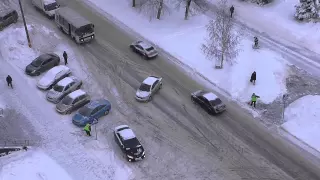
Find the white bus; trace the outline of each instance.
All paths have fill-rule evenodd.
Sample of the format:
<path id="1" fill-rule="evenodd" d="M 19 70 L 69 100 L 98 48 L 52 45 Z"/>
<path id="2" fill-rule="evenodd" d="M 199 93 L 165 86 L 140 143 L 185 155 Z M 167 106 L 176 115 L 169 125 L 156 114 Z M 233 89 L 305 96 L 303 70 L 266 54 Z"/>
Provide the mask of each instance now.
<path id="1" fill-rule="evenodd" d="M 55 21 L 57 25 L 61 30 L 67 34 L 79 44 L 81 44 L 93 40 L 95 36 L 94 27 L 94 26 L 91 22 L 84 18 L 76 12 L 71 9 L 67 7 L 61 7 L 55 11 Z"/>

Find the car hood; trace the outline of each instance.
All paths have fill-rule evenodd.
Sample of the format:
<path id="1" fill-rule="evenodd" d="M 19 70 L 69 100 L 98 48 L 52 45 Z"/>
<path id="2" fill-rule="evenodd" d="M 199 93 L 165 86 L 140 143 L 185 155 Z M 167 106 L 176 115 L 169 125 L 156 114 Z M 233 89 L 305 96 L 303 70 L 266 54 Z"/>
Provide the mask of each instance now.
<path id="1" fill-rule="evenodd" d="M 67 105 L 60 103 L 56 105 L 56 107 L 59 111 L 63 112 L 67 110 L 72 106 L 68 105 Z"/>
<path id="2" fill-rule="evenodd" d="M 149 96 L 150 94 L 150 92 L 142 91 L 138 90 L 136 93 L 137 98 L 138 97 L 145 98 Z"/>
<path id="3" fill-rule="evenodd" d="M 45 77 L 41 78 L 38 82 L 38 85 L 44 87 L 48 87 L 53 83 L 54 79 L 49 79 Z"/>
<path id="4" fill-rule="evenodd" d="M 34 67 L 34 66 L 30 64 L 26 67 L 26 71 L 31 72 L 34 70 L 38 70 L 40 68 L 38 67 Z"/>
<path id="5" fill-rule="evenodd" d="M 53 90 L 51 90 L 47 93 L 47 97 L 52 99 L 56 99 L 62 96 L 64 94 L 62 92 L 58 92 Z"/>

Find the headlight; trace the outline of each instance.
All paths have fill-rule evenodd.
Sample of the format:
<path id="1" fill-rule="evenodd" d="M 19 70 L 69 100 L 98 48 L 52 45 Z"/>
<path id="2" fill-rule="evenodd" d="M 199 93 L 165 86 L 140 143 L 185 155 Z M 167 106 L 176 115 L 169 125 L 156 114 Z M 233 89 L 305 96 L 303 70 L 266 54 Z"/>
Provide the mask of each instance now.
<path id="1" fill-rule="evenodd" d="M 127 155 L 128 158 L 133 159 L 133 156 Z"/>
<path id="2" fill-rule="evenodd" d="M 83 42 L 83 39 L 79 40 L 82 42 Z"/>
<path id="3" fill-rule="evenodd" d="M 35 73 L 36 71 L 37 70 L 33 70 L 32 72 L 31 70 L 31 73 Z"/>

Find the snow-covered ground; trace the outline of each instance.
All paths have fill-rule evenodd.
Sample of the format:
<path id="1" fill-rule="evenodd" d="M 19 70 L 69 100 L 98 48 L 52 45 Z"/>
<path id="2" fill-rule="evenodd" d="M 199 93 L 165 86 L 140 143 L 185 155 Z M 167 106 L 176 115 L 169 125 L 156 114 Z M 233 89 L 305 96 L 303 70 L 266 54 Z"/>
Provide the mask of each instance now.
<path id="1" fill-rule="evenodd" d="M 30 143 L 34 146 L 40 147 L 44 153 L 51 158 L 69 174 L 72 179 L 105 179 L 106 177 L 114 179 L 128 179 L 132 174 L 131 169 L 121 162 L 116 154 L 111 149 L 104 137 L 95 142 L 94 137 L 88 139 L 84 134 L 81 129 L 72 124 L 70 115 L 60 115 L 54 111 L 54 104 L 48 102 L 45 98 L 45 92 L 41 92 L 36 86 L 36 82 L 42 76 L 36 77 L 28 77 L 24 72 L 24 68 L 28 64 L 36 57 L 42 53 L 53 52 L 59 55 L 61 59 L 60 64 L 63 64 L 62 54 L 64 50 L 68 53 L 68 65 L 73 72 L 71 73 L 84 81 L 83 89 L 89 93 L 92 98 L 102 98 L 101 91 L 95 83 L 90 79 L 90 75 L 78 50 L 61 39 L 57 34 L 42 26 L 34 24 L 29 26 L 29 31 L 33 46 L 29 49 L 25 34 L 24 29 L 21 23 L 12 25 L 0 33 L 0 54 L 1 68 L 0 76 L 4 78 L 9 74 L 13 79 L 13 83 L 14 89 L 9 88 L 3 81 L 0 82 L 1 92 L 1 101 L 5 106 L 9 106 L 20 113 L 24 115 L 24 120 L 30 122 L 39 135 L 42 139 L 36 140 L 31 139 Z M 13 171 L 21 169 L 31 163 L 39 161 L 35 166 L 42 166 L 33 170 L 38 172 L 38 179 L 48 179 L 54 177 L 46 177 L 43 167 L 50 168 L 49 165 L 41 165 L 49 162 L 38 155 L 33 155 L 37 160 L 28 159 L 20 163 L 25 165 L 19 168 L 16 164 L 10 164 L 4 168 L 0 168 L 3 172 L 2 176 L 5 180 L 10 179 L 12 174 L 7 174 L 3 171 L 13 168 Z M 50 170 L 51 174 L 61 170 L 56 166 L 52 166 Z M 59 178 L 55 176 L 55 178 L 68 180 L 66 176 Z M 1 159 L 0 167 L 5 164 Z M 23 129 L 23 131 L 28 131 L 28 129 Z"/>
<path id="2" fill-rule="evenodd" d="M 237 64 L 230 66 L 225 64 L 224 69 L 220 70 L 214 68 L 214 62 L 206 59 L 200 48 L 206 37 L 206 25 L 209 20 L 207 16 L 203 15 L 194 16 L 187 21 L 183 19 L 183 12 L 172 11 L 169 16 L 163 16 L 161 21 L 155 20 L 149 21 L 149 18 L 141 14 L 130 6 L 130 2 L 125 0 L 90 0 L 100 11 L 104 11 L 123 23 L 141 36 L 155 44 L 176 57 L 183 63 L 197 71 L 228 92 L 233 98 L 242 102 L 248 102 L 253 92 L 260 95 L 262 103 L 270 103 L 280 95 L 286 92 L 285 83 L 285 79 L 287 75 L 287 69 L 285 61 L 279 54 L 263 49 L 256 51 L 252 50 L 253 37 L 244 37 L 240 45 L 242 50 L 236 60 Z M 252 71 L 257 71 L 257 81 L 255 86 L 251 85 L 249 81 Z"/>
<path id="3" fill-rule="evenodd" d="M 58 165 L 53 159 L 40 150 L 29 150 L 28 152 L 22 151 L 24 152 L 18 152 L 10 155 L 13 161 L 5 165 L 0 172 L 0 180 L 22 180 L 20 179 L 29 180 L 54 180 L 59 179 L 68 180 L 72 180 L 72 179 L 65 170 Z"/>
<path id="4" fill-rule="evenodd" d="M 315 52 L 320 53 L 319 47 L 320 41 L 320 37 L 319 33 L 320 28 L 320 24 L 311 22 L 309 23 L 296 21 L 294 17 L 295 10 L 296 10 L 294 6 L 299 4 L 299 0 L 276 0 L 269 4 L 264 6 L 260 6 L 256 4 L 250 3 L 244 1 L 234 0 L 229 0 L 229 3 L 234 5 L 235 9 L 235 17 L 251 27 L 253 27 L 261 32 L 265 32 L 270 36 L 275 39 L 283 40 L 302 46 Z"/>
<path id="5" fill-rule="evenodd" d="M 282 125 L 283 130 L 284 129 L 299 139 L 318 151 L 320 151 L 320 141 L 319 143 L 320 135 L 320 96 L 307 95 L 295 101 L 288 106 L 285 111 L 285 118 L 287 122 Z"/>

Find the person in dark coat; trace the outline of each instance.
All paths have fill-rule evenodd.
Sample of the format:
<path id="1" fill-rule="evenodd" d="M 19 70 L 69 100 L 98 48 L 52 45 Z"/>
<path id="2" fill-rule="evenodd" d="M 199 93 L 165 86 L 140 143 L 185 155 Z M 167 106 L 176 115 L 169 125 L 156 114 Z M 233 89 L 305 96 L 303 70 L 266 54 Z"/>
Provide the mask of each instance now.
<path id="1" fill-rule="evenodd" d="M 64 51 L 63 54 L 65 65 L 69 64 L 68 63 L 67 59 L 68 57 L 66 51 Z"/>
<path id="2" fill-rule="evenodd" d="M 256 72 L 254 71 L 251 76 L 250 81 L 252 83 L 255 85 L 256 77 Z"/>
<path id="3" fill-rule="evenodd" d="M 9 74 L 6 78 L 7 84 L 9 87 L 10 85 L 12 89 L 13 88 L 12 81 L 12 79 L 10 75 Z"/>
<path id="4" fill-rule="evenodd" d="M 234 6 L 232 5 L 230 8 L 231 19 L 233 16 L 234 10 Z"/>

